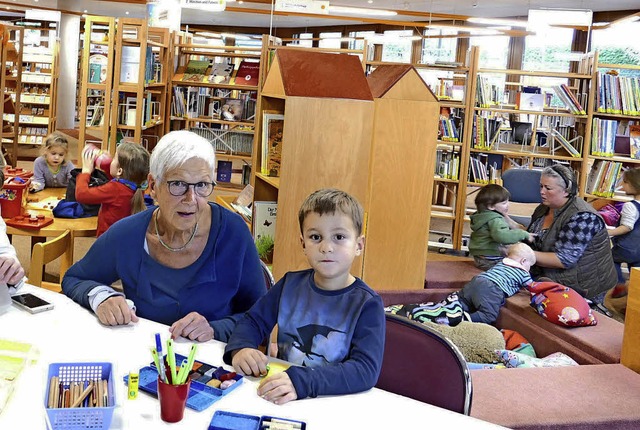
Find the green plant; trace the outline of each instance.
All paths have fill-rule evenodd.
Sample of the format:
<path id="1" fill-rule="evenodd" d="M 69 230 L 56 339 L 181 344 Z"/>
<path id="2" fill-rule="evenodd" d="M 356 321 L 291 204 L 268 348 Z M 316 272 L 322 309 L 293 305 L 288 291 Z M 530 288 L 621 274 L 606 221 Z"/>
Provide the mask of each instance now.
<path id="1" fill-rule="evenodd" d="M 260 259 L 265 260 L 270 260 L 273 252 L 274 246 L 274 240 L 272 236 L 268 235 L 262 235 L 255 241 L 255 245 L 260 258 Z"/>

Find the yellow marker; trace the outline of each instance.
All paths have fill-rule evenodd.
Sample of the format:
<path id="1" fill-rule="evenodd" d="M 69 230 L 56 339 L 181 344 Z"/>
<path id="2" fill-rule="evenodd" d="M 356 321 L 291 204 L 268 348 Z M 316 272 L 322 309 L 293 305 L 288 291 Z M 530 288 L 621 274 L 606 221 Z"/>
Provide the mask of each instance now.
<path id="1" fill-rule="evenodd" d="M 131 372 L 129 373 L 128 384 L 128 399 L 136 399 L 138 394 L 139 379 L 139 375 L 140 374 Z"/>

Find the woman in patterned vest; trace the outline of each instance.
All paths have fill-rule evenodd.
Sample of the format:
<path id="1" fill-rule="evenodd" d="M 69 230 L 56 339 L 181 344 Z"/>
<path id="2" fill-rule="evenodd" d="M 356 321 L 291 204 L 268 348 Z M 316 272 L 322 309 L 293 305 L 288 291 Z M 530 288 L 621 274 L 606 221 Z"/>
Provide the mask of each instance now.
<path id="1" fill-rule="evenodd" d="M 609 239 L 604 221 L 593 207 L 577 196 L 577 182 L 572 169 L 563 165 L 557 164 L 543 169 L 540 181 L 540 190 L 542 202 L 535 210 L 528 231 L 536 235 L 533 247 L 535 251 L 537 262 L 532 271 L 533 276 L 549 278 L 558 283 L 571 287 L 585 297 L 597 303 L 602 303 L 605 292 L 616 285 L 617 277 L 611 253 Z"/>

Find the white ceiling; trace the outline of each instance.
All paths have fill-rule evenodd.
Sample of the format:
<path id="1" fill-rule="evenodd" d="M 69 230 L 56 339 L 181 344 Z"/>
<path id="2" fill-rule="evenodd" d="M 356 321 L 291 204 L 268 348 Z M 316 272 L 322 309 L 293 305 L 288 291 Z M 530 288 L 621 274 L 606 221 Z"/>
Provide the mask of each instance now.
<path id="1" fill-rule="evenodd" d="M 640 4 L 639 0 L 462 0 L 375 0 L 370 4 L 365 0 L 331 0 L 331 5 L 413 11 L 426 14 L 421 16 L 398 15 L 394 17 L 383 17 L 387 20 L 404 21 L 429 21 L 429 13 L 464 15 L 480 17 L 526 17 L 529 9 L 548 8 L 579 9 L 589 9 L 595 11 L 639 10 Z M 37 7 L 41 6 L 81 12 L 85 10 L 91 15 L 125 16 L 125 11 L 129 11 L 129 17 L 144 18 L 146 14 L 146 5 L 94 0 L 18 0 L 4 0 L 5 5 L 12 1 L 20 5 Z M 213 25 L 255 27 L 270 27 L 271 15 L 228 11 L 214 13 L 198 10 L 182 9 L 182 24 L 197 25 Z M 272 27 L 303 27 L 357 24 L 363 23 L 356 18 L 348 21 L 310 17 L 273 16 Z M 233 8 L 270 10 L 270 5 L 245 1 L 242 5 L 236 1 L 227 3 L 227 8 Z"/>

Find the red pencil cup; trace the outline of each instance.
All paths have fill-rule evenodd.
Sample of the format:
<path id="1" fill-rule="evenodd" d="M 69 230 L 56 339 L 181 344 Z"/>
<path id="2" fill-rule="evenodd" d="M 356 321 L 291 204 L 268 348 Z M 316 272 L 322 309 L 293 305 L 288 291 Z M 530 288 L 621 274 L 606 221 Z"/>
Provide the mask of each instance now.
<path id="1" fill-rule="evenodd" d="M 161 418 L 164 422 L 174 423 L 182 420 L 190 387 L 191 378 L 189 376 L 186 383 L 178 385 L 174 385 L 166 383 L 158 376 L 158 396 L 160 404 Z"/>

